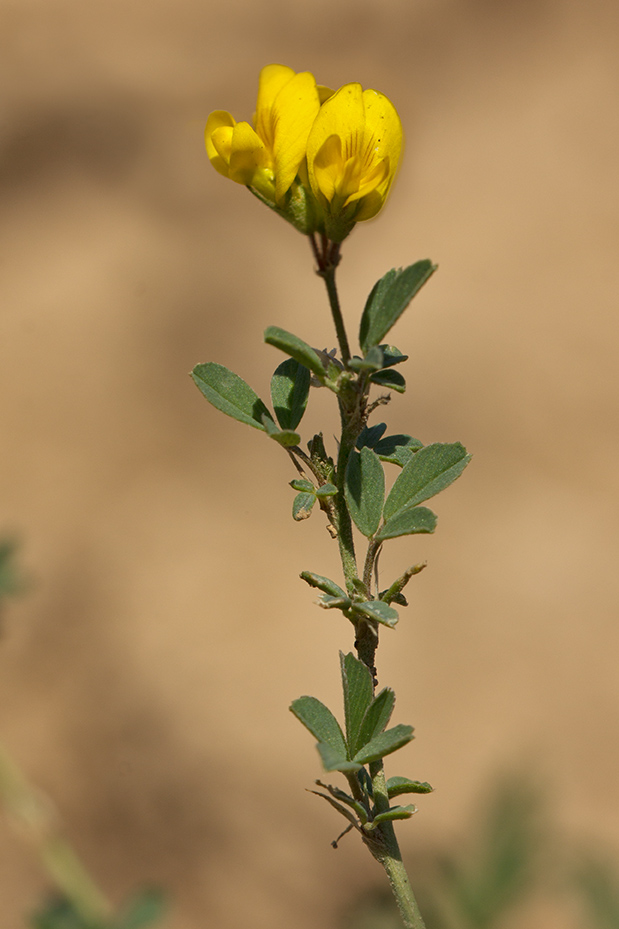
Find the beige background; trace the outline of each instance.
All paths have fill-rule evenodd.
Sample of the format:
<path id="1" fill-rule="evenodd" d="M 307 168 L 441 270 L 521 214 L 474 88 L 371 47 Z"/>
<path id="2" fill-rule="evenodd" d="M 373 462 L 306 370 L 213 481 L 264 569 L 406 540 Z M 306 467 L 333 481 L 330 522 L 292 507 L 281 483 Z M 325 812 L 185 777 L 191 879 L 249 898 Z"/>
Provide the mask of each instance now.
<path id="1" fill-rule="evenodd" d="M 397 771 L 432 781 L 437 789 L 400 833 L 410 859 L 459 834 L 497 770 L 524 765 L 541 781 L 561 835 L 619 856 L 617 784 L 619 701 L 617 599 L 617 339 L 618 247 L 617 6 L 608 0 L 415 0 L 317 0 L 308 4 L 150 0 L 1 0 L 0 11 L 1 527 L 18 532 L 34 590 L 6 613 L 1 651 L 0 735 L 27 773 L 58 805 L 71 838 L 106 891 L 120 901 L 140 882 L 162 882 L 175 896 L 170 929 L 334 926 L 353 891 L 381 877 L 356 839 L 328 848 L 340 822 L 303 790 L 320 771 L 311 739 L 286 711 L 289 699 L 308 692 L 339 706 L 336 650 L 352 644 L 347 623 L 317 609 L 297 574 L 305 568 L 334 576 L 338 561 L 319 517 L 299 526 L 290 519 L 292 467 L 276 446 L 211 409 L 186 376 L 195 363 L 213 359 L 235 368 L 265 397 L 278 355 L 260 342 L 265 325 L 280 324 L 322 347 L 335 342 L 306 241 L 242 190 L 212 172 L 203 150 L 202 125 L 214 107 L 251 116 L 259 67 L 278 60 L 334 86 L 354 79 L 387 93 L 400 109 L 408 146 L 392 200 L 376 222 L 357 228 L 345 246 L 339 284 L 351 331 L 371 284 L 390 267 L 429 256 L 442 267 L 393 335 L 409 353 L 407 394 L 392 403 L 391 423 L 427 442 L 462 440 L 476 456 L 464 479 L 437 501 L 438 535 L 392 542 L 381 565 L 388 576 L 425 557 L 431 565 L 413 584 L 398 632 L 382 635 L 380 677 L 398 691 L 397 722 L 413 722 L 418 736 Z M 0 834 L 2 929 L 17 929 L 46 886 L 35 858 L 4 823 Z M 575 924 L 569 903 L 529 913 L 527 927 L 569 927 Z M 308 424 L 335 428 L 328 396 L 316 391 Z"/>

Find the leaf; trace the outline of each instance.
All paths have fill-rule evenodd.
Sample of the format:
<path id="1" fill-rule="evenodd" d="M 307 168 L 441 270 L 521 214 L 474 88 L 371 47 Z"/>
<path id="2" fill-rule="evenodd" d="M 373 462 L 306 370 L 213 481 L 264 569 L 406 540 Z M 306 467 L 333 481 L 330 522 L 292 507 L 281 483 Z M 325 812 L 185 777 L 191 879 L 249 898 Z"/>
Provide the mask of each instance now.
<path id="1" fill-rule="evenodd" d="M 366 354 L 371 347 L 379 344 L 402 314 L 412 299 L 437 268 L 426 258 L 404 269 L 392 269 L 375 284 L 367 300 L 361 319 L 359 341 L 362 349 Z"/>
<path id="2" fill-rule="evenodd" d="M 353 758 L 353 761 L 362 765 L 379 760 L 385 756 L 392 753 L 402 747 L 414 738 L 412 726 L 406 725 L 398 725 L 390 729 L 380 733 L 358 751 Z"/>
<path id="3" fill-rule="evenodd" d="M 388 724 L 392 714 L 395 702 L 395 692 L 390 688 L 384 688 L 374 699 L 366 711 L 360 727 L 359 740 L 359 744 L 356 750 L 366 745 L 381 732 L 385 729 Z"/>
<path id="4" fill-rule="evenodd" d="M 409 818 L 417 812 L 417 807 L 413 804 L 405 806 L 398 806 L 392 807 L 388 810 L 375 816 L 371 825 L 374 826 L 383 822 L 396 820 L 407 819 Z"/>
<path id="5" fill-rule="evenodd" d="M 346 592 L 333 581 L 325 577 L 304 570 L 299 576 L 308 583 L 312 587 L 320 589 L 321 591 L 334 597 L 339 597 L 346 598 Z"/>
<path id="6" fill-rule="evenodd" d="M 345 739 L 340 726 L 336 719 L 329 709 L 316 698 L 309 696 L 302 696 L 291 703 L 290 710 L 319 742 L 329 745 L 335 754 L 342 758 L 347 758 L 347 751 Z"/>
<path id="7" fill-rule="evenodd" d="M 357 602 L 352 604 L 352 608 L 355 612 L 391 628 L 395 626 L 398 621 L 398 614 L 395 609 L 383 601 L 378 600 L 373 601 Z"/>
<path id="8" fill-rule="evenodd" d="M 303 492 L 312 493 L 315 491 L 314 485 L 308 480 L 304 479 L 295 479 L 290 482 L 290 486 L 295 490 L 299 492 Z"/>
<path id="9" fill-rule="evenodd" d="M 315 489 L 316 496 L 320 499 L 326 499 L 331 497 L 337 495 L 338 491 L 334 485 L 330 483 L 326 483 Z"/>
<path id="10" fill-rule="evenodd" d="M 365 446 L 372 448 L 374 448 L 381 438 L 386 430 L 387 427 L 385 423 L 379 423 L 370 427 L 366 426 L 361 432 L 357 440 L 356 445 L 357 449 L 360 449 Z"/>
<path id="11" fill-rule="evenodd" d="M 447 444 L 436 443 L 421 448 L 406 465 L 395 481 L 384 507 L 384 518 L 388 519 L 403 508 L 416 505 L 439 493 L 459 477 L 471 458 L 460 443 Z"/>
<path id="12" fill-rule="evenodd" d="M 347 595 L 339 596 L 332 596 L 328 594 L 323 594 L 319 603 L 320 606 L 325 609 L 339 609 L 344 612 L 349 610 L 352 604 L 351 600 Z"/>
<path id="13" fill-rule="evenodd" d="M 104 929 L 99 922 L 95 923 L 79 914 L 73 905 L 62 897 L 51 901 L 44 909 L 33 915 L 31 922 L 33 929 Z"/>
<path id="14" fill-rule="evenodd" d="M 349 362 L 348 367 L 355 371 L 378 371 L 385 367 L 382 348 L 378 346 L 372 346 L 365 357 L 353 356 Z"/>
<path id="15" fill-rule="evenodd" d="M 354 756 L 359 746 L 359 734 L 362 720 L 372 701 L 373 687 L 372 676 L 366 665 L 351 653 L 345 655 L 340 651 L 341 674 L 344 698 L 346 733 L 350 756 Z"/>
<path id="16" fill-rule="evenodd" d="M 375 384 L 400 393 L 404 393 L 406 389 L 406 382 L 404 378 L 399 372 L 388 369 L 384 369 L 375 373 L 370 376 L 370 381 Z"/>
<path id="17" fill-rule="evenodd" d="M 383 344 L 379 346 L 383 351 L 383 367 L 385 368 L 405 362 L 409 356 L 402 353 L 394 346 L 386 344 Z"/>
<path id="18" fill-rule="evenodd" d="M 278 327 L 270 326 L 265 330 L 264 337 L 265 342 L 281 350 L 314 373 L 321 381 L 325 381 L 326 373 L 320 358 L 315 350 L 298 337 Z"/>
<path id="19" fill-rule="evenodd" d="M 385 480 L 382 466 L 376 454 L 369 448 L 363 447 L 360 452 L 353 451 L 349 458 L 346 471 L 345 488 L 345 494 L 351 516 L 359 531 L 367 537 L 373 536 L 377 529 L 381 518 L 385 488 Z"/>
<path id="20" fill-rule="evenodd" d="M 381 439 L 377 444 L 373 446 L 375 452 L 381 460 L 404 467 L 416 452 L 423 448 L 423 443 L 417 439 L 405 434 L 395 434 Z"/>
<path id="21" fill-rule="evenodd" d="M 429 783 L 411 780 L 405 777 L 395 776 L 388 779 L 386 784 L 388 795 L 390 799 L 399 795 L 412 793 L 419 794 L 424 794 L 432 792 L 433 788 Z"/>
<path id="22" fill-rule="evenodd" d="M 298 445 L 300 441 L 300 435 L 293 431 L 289 430 L 279 430 L 268 413 L 264 413 L 261 418 L 263 425 L 268 436 L 284 447 L 293 447 Z"/>
<path id="23" fill-rule="evenodd" d="M 296 521 L 301 521 L 309 517 L 316 500 L 315 494 L 303 492 L 296 495 L 293 501 L 292 511 L 293 519 Z"/>
<path id="24" fill-rule="evenodd" d="M 271 382 L 271 396 L 276 417 L 283 430 L 295 430 L 304 415 L 308 400 L 310 383 L 310 370 L 291 357 L 281 363 L 274 372 Z"/>
<path id="25" fill-rule="evenodd" d="M 383 541 L 401 536 L 415 534 L 434 533 L 437 522 L 437 516 L 427 508 L 419 506 L 414 506 L 399 511 L 389 519 L 385 523 L 375 537 L 375 541 Z"/>
<path id="26" fill-rule="evenodd" d="M 271 415 L 265 405 L 256 394 L 243 379 L 223 366 L 213 362 L 196 365 L 192 372 L 191 376 L 201 392 L 212 405 L 225 414 L 241 422 L 265 432 L 265 428 L 262 419 L 265 415 L 272 421 Z"/>
<path id="27" fill-rule="evenodd" d="M 348 760 L 347 756 L 337 751 L 329 744 L 320 741 L 316 746 L 319 752 L 325 770 L 330 771 L 339 771 L 345 773 L 351 773 L 355 772 L 359 769 L 360 765 L 353 761 Z"/>

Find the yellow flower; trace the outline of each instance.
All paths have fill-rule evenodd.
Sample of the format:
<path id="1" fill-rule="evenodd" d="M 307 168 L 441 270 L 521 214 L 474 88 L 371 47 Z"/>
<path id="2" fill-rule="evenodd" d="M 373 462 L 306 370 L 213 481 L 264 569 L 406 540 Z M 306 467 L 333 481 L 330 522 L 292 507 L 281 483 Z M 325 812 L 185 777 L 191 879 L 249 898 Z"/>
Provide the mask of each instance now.
<path id="1" fill-rule="evenodd" d="M 397 170 L 403 139 L 402 127 L 397 111 L 387 97 L 373 90 L 363 90 L 359 83 L 350 83 L 342 87 L 323 103 L 313 125 L 307 141 L 307 166 L 310 185 L 323 213 L 325 233 L 333 242 L 341 242 L 349 233 L 356 222 L 370 219 L 378 213 L 385 201 Z"/>
<path id="2" fill-rule="evenodd" d="M 207 122 L 205 134 L 206 148 L 210 161 L 218 172 L 238 183 L 248 186 L 270 205 L 286 215 L 286 201 L 305 156 L 308 135 L 321 105 L 314 76 L 308 72 L 297 73 L 282 65 L 274 64 L 264 67 L 260 74 L 257 104 L 253 127 L 247 122 L 236 123 L 230 113 L 221 110 L 211 113 Z"/>

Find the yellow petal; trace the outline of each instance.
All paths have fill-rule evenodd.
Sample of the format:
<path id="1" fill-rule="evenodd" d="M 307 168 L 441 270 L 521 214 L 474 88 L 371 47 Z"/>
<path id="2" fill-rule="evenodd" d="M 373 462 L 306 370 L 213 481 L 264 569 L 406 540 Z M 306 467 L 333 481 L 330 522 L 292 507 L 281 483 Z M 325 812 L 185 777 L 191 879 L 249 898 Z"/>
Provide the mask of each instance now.
<path id="1" fill-rule="evenodd" d="M 373 90 L 367 90 L 362 93 L 365 112 L 365 137 L 364 142 L 367 154 L 371 152 L 373 160 L 388 159 L 389 172 L 382 185 L 385 197 L 396 173 L 402 148 L 403 134 L 401 122 L 395 108 L 388 98 L 382 94 Z"/>
<path id="2" fill-rule="evenodd" d="M 235 126 L 232 133 L 229 172 L 230 179 L 245 185 L 251 185 L 254 174 L 268 162 L 268 154 L 262 141 L 251 126 L 246 122 L 241 122 Z"/>
<path id="3" fill-rule="evenodd" d="M 218 172 L 226 177 L 229 177 L 229 159 L 225 159 L 213 143 L 212 138 L 215 131 L 223 127 L 233 127 L 237 124 L 231 114 L 226 111 L 217 110 L 211 113 L 208 118 L 205 130 L 205 143 L 207 154 L 212 165 Z"/>
<path id="4" fill-rule="evenodd" d="M 294 78 L 295 72 L 290 68 L 276 63 L 263 68 L 260 73 L 258 94 L 254 125 L 257 133 L 271 151 L 273 149 L 274 129 L 271 112 L 275 99 L 284 86 Z"/>
<path id="5" fill-rule="evenodd" d="M 386 158 L 376 164 L 370 172 L 362 177 L 357 190 L 348 196 L 345 205 L 360 199 L 372 191 L 378 189 L 380 193 L 382 187 L 389 174 L 389 159 Z"/>
<path id="6" fill-rule="evenodd" d="M 343 86 L 322 105 L 311 130 L 307 144 L 307 158 L 310 183 L 316 195 L 321 192 L 320 185 L 316 177 L 314 164 L 317 154 L 321 152 L 321 158 L 319 162 L 319 173 L 322 172 L 321 182 L 324 183 L 326 167 L 324 159 L 329 152 L 335 153 L 335 147 L 320 152 L 326 142 L 332 135 L 340 138 L 341 161 L 344 163 L 359 151 L 363 141 L 365 116 L 361 84 L 351 83 Z"/>
<path id="7" fill-rule="evenodd" d="M 337 185 L 341 178 L 344 166 L 341 149 L 341 138 L 335 134 L 328 137 L 315 155 L 312 162 L 314 181 L 317 189 L 325 196 L 328 201 L 332 201 L 337 191 Z"/>
<path id="8" fill-rule="evenodd" d="M 303 72 L 296 75 L 284 85 L 275 98 L 271 110 L 272 123 L 274 128 L 273 158 L 276 183 L 276 197 L 279 202 L 292 184 L 305 155 L 308 136 L 320 108 L 319 97 L 314 76 L 308 72 Z"/>

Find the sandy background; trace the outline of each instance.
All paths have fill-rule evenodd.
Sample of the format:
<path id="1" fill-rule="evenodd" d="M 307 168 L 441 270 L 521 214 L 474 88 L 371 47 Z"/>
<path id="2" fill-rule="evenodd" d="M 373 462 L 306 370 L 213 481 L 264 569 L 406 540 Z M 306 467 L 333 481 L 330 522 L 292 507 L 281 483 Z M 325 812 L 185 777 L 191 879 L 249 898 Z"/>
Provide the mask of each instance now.
<path id="1" fill-rule="evenodd" d="M 525 765 L 542 784 L 561 835 L 619 856 L 617 792 L 619 685 L 617 454 L 618 218 L 618 8 L 608 0 L 434 0 L 316 0 L 311 4 L 153 0 L 3 0 L 0 4 L 0 429 L 1 527 L 19 533 L 34 589 L 6 613 L 0 653 L 0 738 L 62 812 L 68 833 L 108 894 L 120 901 L 140 882 L 161 882 L 175 897 L 169 929 L 333 927 L 354 890 L 382 877 L 357 840 L 328 848 L 340 822 L 304 790 L 320 772 L 311 739 L 286 711 L 290 699 L 308 692 L 339 706 L 337 650 L 351 645 L 348 624 L 318 610 L 297 574 L 305 568 L 335 577 L 338 559 L 318 517 L 298 526 L 290 519 L 292 467 L 275 445 L 211 409 L 186 376 L 195 363 L 214 359 L 239 371 L 264 396 L 279 356 L 260 342 L 266 324 L 282 325 L 319 346 L 335 343 L 323 295 L 304 238 L 208 166 L 201 131 L 211 108 L 251 116 L 260 66 L 279 60 L 334 87 L 354 79 L 388 93 L 401 113 L 409 144 L 392 200 L 377 221 L 357 228 L 345 246 L 339 285 L 351 331 L 370 286 L 390 267 L 430 256 L 441 269 L 393 334 L 395 343 L 409 352 L 408 393 L 392 403 L 390 423 L 429 442 L 462 440 L 476 456 L 466 476 L 437 502 L 438 535 L 391 542 L 382 567 L 390 575 L 425 557 L 431 565 L 414 583 L 397 633 L 382 635 L 379 672 L 398 692 L 397 722 L 413 722 L 418 736 L 396 771 L 432 781 L 438 789 L 400 834 L 410 860 L 460 833 L 497 770 Z M 18 929 L 47 884 L 33 856 L 4 823 L 0 832 L 2 929 Z M 526 927 L 572 927 L 568 904 L 531 912 Z M 329 398 L 317 392 L 307 426 L 332 423 Z"/>

